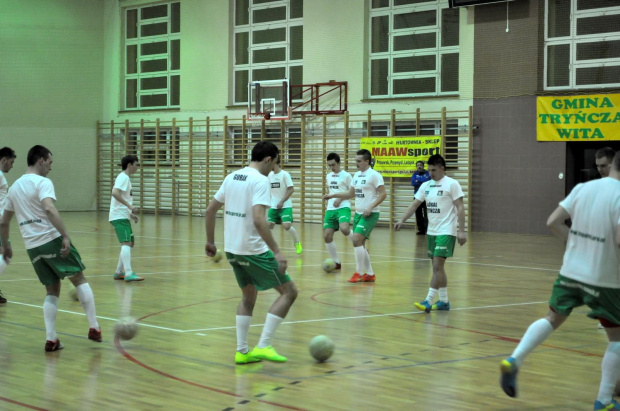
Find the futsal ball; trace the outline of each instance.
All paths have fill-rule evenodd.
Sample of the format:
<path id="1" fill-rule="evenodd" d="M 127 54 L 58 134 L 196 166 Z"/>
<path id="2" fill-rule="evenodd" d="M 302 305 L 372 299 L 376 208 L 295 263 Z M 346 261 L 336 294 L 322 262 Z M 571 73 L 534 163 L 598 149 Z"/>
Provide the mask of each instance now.
<path id="1" fill-rule="evenodd" d="M 138 331 L 138 325 L 135 319 L 131 317 L 126 317 L 121 319 L 115 324 L 114 329 L 115 336 L 122 340 L 131 340 L 137 335 Z"/>
<path id="2" fill-rule="evenodd" d="M 330 358 L 334 352 L 335 346 L 332 340 L 328 336 L 320 335 L 313 338 L 310 342 L 309 349 L 312 356 L 314 358 L 319 362 L 324 362 Z"/>
<path id="3" fill-rule="evenodd" d="M 72 286 L 71 287 L 68 294 L 71 299 L 75 301 L 79 301 L 78 295 L 76 287 Z"/>
<path id="4" fill-rule="evenodd" d="M 323 262 L 322 267 L 325 272 L 329 273 L 334 271 L 336 267 L 336 264 L 334 260 L 330 258 L 328 258 Z"/>
<path id="5" fill-rule="evenodd" d="M 212 258 L 212 259 L 214 262 L 218 262 L 222 260 L 223 254 L 223 252 L 222 251 L 218 249 L 215 254 Z"/>

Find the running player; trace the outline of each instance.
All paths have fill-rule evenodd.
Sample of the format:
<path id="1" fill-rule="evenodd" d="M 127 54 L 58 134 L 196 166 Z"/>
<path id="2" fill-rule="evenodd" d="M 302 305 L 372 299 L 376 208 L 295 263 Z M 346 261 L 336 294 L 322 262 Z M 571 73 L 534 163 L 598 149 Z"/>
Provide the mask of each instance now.
<path id="1" fill-rule="evenodd" d="M 271 186 L 271 207 L 268 212 L 268 219 L 270 230 L 277 224 L 281 224 L 283 228 L 291 234 L 297 254 L 301 254 L 303 250 L 302 245 L 298 238 L 297 232 L 292 225 L 293 219 L 292 202 L 290 198 L 294 191 L 293 183 L 290 174 L 286 171 L 281 169 L 280 164 L 280 156 L 278 158 L 272 172 L 268 176 Z"/>

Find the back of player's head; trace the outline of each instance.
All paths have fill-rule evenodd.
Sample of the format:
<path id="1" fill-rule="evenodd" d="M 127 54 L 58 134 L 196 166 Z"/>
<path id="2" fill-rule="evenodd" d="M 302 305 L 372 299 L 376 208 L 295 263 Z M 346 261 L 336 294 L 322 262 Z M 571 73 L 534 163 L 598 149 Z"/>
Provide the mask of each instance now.
<path id="1" fill-rule="evenodd" d="M 33 166 L 41 159 L 47 160 L 48 156 L 52 154 L 50 150 L 45 147 L 41 145 L 35 145 L 28 151 L 27 158 L 27 166 Z"/>
<path id="2" fill-rule="evenodd" d="M 337 153 L 333 152 L 331 153 L 329 153 L 326 158 L 327 161 L 333 160 L 337 163 L 340 163 L 340 157 Z"/>
<path id="3" fill-rule="evenodd" d="M 359 155 L 363 156 L 364 161 L 368 161 L 370 163 L 372 156 L 370 152 L 366 149 L 361 149 L 356 152 L 356 155 L 361 156 Z"/>
<path id="4" fill-rule="evenodd" d="M 0 149 L 0 160 L 4 158 L 5 158 L 8 160 L 15 158 L 16 158 L 16 156 L 15 151 L 8 147 L 4 147 Z"/>
<path id="5" fill-rule="evenodd" d="M 138 157 L 135 155 L 125 155 L 121 160 L 121 162 L 122 170 L 126 170 L 128 165 L 133 163 L 138 162 Z"/>
<path id="6" fill-rule="evenodd" d="M 612 166 L 615 171 L 620 172 L 620 151 L 617 151 L 613 159 Z"/>
<path id="7" fill-rule="evenodd" d="M 445 160 L 441 155 L 437 154 L 430 156 L 427 164 L 430 166 L 442 166 L 445 170 L 446 165 Z"/>
<path id="8" fill-rule="evenodd" d="M 606 157 L 610 163 L 612 162 L 614 158 L 615 152 L 612 148 L 608 147 L 604 147 L 596 151 L 595 156 L 596 159 L 600 159 Z"/>
<path id="9" fill-rule="evenodd" d="M 251 162 L 259 162 L 263 160 L 267 157 L 271 157 L 273 160 L 277 158 L 279 154 L 279 150 L 277 146 L 273 143 L 265 140 L 257 142 L 252 151 Z"/>

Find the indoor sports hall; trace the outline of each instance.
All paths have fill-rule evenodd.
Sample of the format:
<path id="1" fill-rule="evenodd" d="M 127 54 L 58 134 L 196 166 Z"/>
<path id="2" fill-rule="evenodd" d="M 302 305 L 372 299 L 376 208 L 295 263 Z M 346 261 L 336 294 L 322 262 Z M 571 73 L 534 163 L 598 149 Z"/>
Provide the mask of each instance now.
<path id="1" fill-rule="evenodd" d="M 54 158 L 48 177 L 55 187 L 55 205 L 86 268 L 84 274 L 93 291 L 103 342 L 88 340 L 89 325 L 80 302 L 72 298 L 70 281 L 62 281 L 56 325 L 63 350 L 45 352 L 44 292 L 20 234 L 20 222 L 12 218 L 9 234 L 13 255 L 0 277 L 0 351 L 0 410 L 182 409 L 187 410 L 588 410 L 597 398 L 607 337 L 583 306 L 529 355 L 519 373 L 519 395 L 511 399 L 500 388 L 500 361 L 510 356 L 531 323 L 547 314 L 552 287 L 561 268 L 566 245 L 547 228 L 548 217 L 577 184 L 599 178 L 594 154 L 604 146 L 620 151 L 620 3 L 611 0 L 0 0 L 0 146 L 15 150 L 14 168 L 3 172 L 9 187 L 27 171 L 26 155 L 33 145 L 47 146 Z M 291 174 L 293 223 L 304 251 L 298 254 L 289 233 L 277 224 L 271 231 L 288 262 L 288 273 L 298 288 L 298 297 L 273 337 L 273 345 L 288 361 L 235 364 L 236 332 L 235 314 L 242 295 L 226 256 L 218 262 L 206 255 L 205 211 L 227 175 L 250 164 L 253 145 L 266 139 L 280 148 L 281 168 Z M 462 187 L 466 240 L 445 263 L 451 310 L 424 312 L 413 306 L 428 293 L 433 267 L 414 214 L 398 232 L 393 229 L 413 201 L 412 175 L 418 162 L 440 153 L 446 160 L 445 172 Z M 387 195 L 366 247 L 377 281 L 348 283 L 357 266 L 353 243 L 338 231 L 333 235 L 342 267 L 329 273 L 322 268 L 330 255 L 323 240 L 328 153 L 339 153 L 342 170 L 355 174 L 358 149 L 370 150 L 374 169 L 382 174 Z M 145 281 L 114 280 L 121 245 L 109 218 L 111 195 L 125 155 L 137 155 L 139 168 L 130 178 L 138 223 L 131 222 L 135 243 L 131 251 L 132 270 Z M 276 290 L 259 291 L 248 337 L 250 348 L 257 344 Z M 308 351 L 312 337 L 329 336 L 336 349 L 326 362 L 317 362 Z M 128 316 L 137 320 L 138 335 L 126 341 L 114 334 L 115 323 Z M 224 250 L 224 209 L 216 217 L 215 245 Z"/>

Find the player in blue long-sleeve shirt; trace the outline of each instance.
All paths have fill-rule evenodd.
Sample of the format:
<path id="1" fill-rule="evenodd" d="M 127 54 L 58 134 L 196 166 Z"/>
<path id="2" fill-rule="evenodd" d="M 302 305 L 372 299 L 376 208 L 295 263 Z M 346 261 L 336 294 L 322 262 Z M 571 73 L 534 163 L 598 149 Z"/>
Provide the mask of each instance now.
<path id="1" fill-rule="evenodd" d="M 411 184 L 414 188 L 414 196 L 415 194 L 423 183 L 431 179 L 430 173 L 424 168 L 425 163 L 422 161 L 418 161 L 416 164 L 416 171 L 412 176 L 411 180 Z M 428 223 L 426 202 L 424 202 L 416 209 L 416 222 L 418 230 L 417 235 L 425 235 L 427 230 Z"/>

